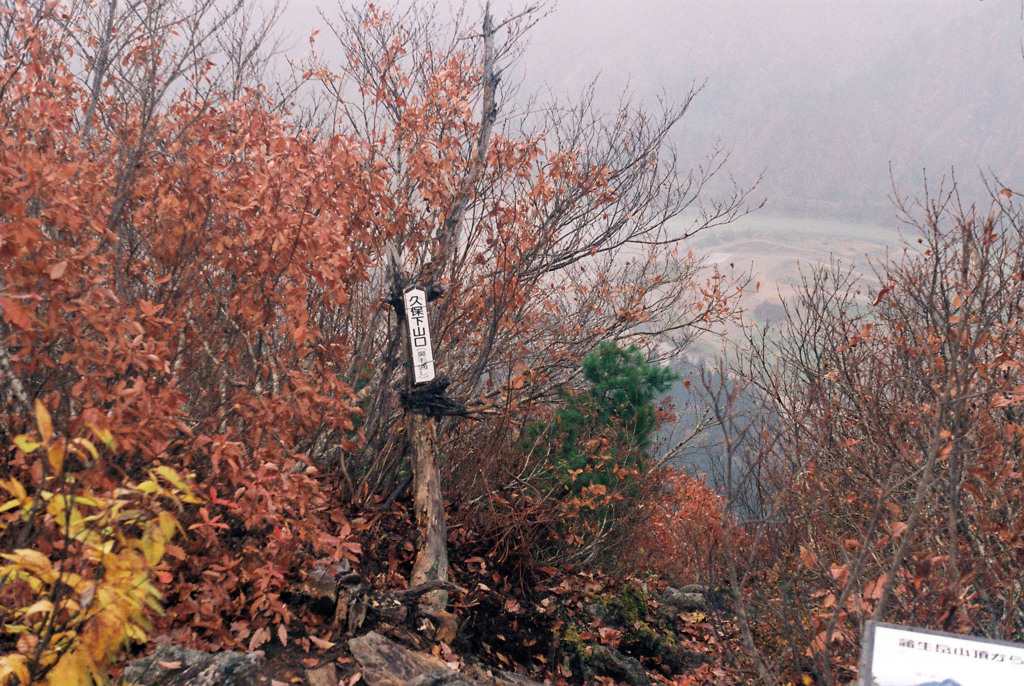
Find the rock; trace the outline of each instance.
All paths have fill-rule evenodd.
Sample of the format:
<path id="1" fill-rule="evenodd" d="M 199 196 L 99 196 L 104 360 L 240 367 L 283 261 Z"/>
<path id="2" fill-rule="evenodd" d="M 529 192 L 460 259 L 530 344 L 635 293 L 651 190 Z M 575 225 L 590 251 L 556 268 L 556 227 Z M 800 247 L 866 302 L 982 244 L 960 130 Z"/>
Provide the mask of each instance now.
<path id="1" fill-rule="evenodd" d="M 632 686 L 651 686 L 650 678 L 638 660 L 624 655 L 618 651 L 603 645 L 598 645 L 591 648 L 591 654 L 587 661 L 587 668 L 599 675 L 611 677 L 618 681 L 624 682 Z"/>
<path id="2" fill-rule="evenodd" d="M 617 614 L 619 622 L 626 625 L 642 620 L 647 616 L 649 596 L 647 590 L 646 584 L 633 580 L 628 580 L 611 599 L 611 605 Z"/>
<path id="3" fill-rule="evenodd" d="M 683 589 L 677 589 L 669 587 L 661 594 L 660 601 L 663 605 L 671 607 L 676 613 L 683 612 L 705 611 L 708 609 L 707 600 L 703 592 L 684 591 Z"/>
<path id="4" fill-rule="evenodd" d="M 498 670 L 494 676 L 494 683 L 498 686 L 541 686 L 540 683 L 527 678 L 516 673 Z"/>
<path id="5" fill-rule="evenodd" d="M 603 603 L 595 602 L 589 602 L 584 607 L 585 611 L 592 617 L 605 624 L 611 623 L 614 619 L 614 614 L 613 610 Z"/>
<path id="6" fill-rule="evenodd" d="M 122 676 L 122 681 L 142 686 L 257 686 L 259 673 L 263 663 L 262 655 L 226 651 L 213 654 L 166 644 L 161 646 L 151 655 L 131 662 L 125 669 Z"/>
<path id="7" fill-rule="evenodd" d="M 476 682 L 468 681 L 458 672 L 453 670 L 439 670 L 422 675 L 406 682 L 406 686 L 478 686 Z"/>
<path id="8" fill-rule="evenodd" d="M 680 648 L 678 644 L 678 636 L 669 629 L 650 625 L 639 621 L 630 630 L 625 632 L 618 649 L 622 653 L 639 659 L 650 658 L 657 658 L 660 664 L 667 666 L 672 673 L 678 674 L 705 661 L 705 656 L 701 653 Z"/>
<path id="9" fill-rule="evenodd" d="M 362 669 L 363 679 L 370 686 L 542 686 L 536 682 L 512 673 L 495 670 L 486 670 L 476 665 L 470 665 L 462 672 L 450 669 L 446 663 L 429 655 L 412 651 L 376 632 L 371 632 L 348 642 L 350 651 Z"/>
<path id="10" fill-rule="evenodd" d="M 700 652 L 674 646 L 661 642 L 656 649 L 656 655 L 661 659 L 661 663 L 669 668 L 672 673 L 679 674 L 683 673 L 687 670 L 699 666 L 707 661 L 707 656 Z"/>
<path id="11" fill-rule="evenodd" d="M 428 655 L 411 651 L 375 632 L 370 633 L 349 640 L 348 645 L 353 656 L 361 666 L 364 680 L 371 686 L 403 686 L 415 678 L 437 672 L 452 672 L 445 663 L 438 659 Z"/>
<path id="12" fill-rule="evenodd" d="M 539 683 L 515 673 L 496 669 L 489 669 L 477 664 L 469 664 L 464 667 L 463 673 L 471 677 L 473 682 L 486 686 L 542 686 Z"/>
<path id="13" fill-rule="evenodd" d="M 313 669 L 306 669 L 306 681 L 308 686 L 338 686 L 339 680 L 335 666 L 329 663 Z"/>

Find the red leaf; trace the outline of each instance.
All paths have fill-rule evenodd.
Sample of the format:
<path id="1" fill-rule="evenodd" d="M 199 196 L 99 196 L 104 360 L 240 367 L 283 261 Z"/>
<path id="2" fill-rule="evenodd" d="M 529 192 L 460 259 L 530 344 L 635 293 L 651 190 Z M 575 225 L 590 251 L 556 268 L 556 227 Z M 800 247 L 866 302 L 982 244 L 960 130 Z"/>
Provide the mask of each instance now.
<path id="1" fill-rule="evenodd" d="M 3 311 L 5 320 L 21 329 L 26 330 L 30 329 L 32 324 L 32 317 L 29 311 L 24 308 L 14 300 L 8 297 L 0 296 L 0 307 Z"/>
<path id="2" fill-rule="evenodd" d="M 68 266 L 67 260 L 61 260 L 61 261 L 51 266 L 49 270 L 49 275 L 52 280 L 59 280 L 64 274 Z"/>
<path id="3" fill-rule="evenodd" d="M 879 291 L 871 305 L 876 307 L 886 295 L 893 290 L 894 286 L 886 286 Z"/>

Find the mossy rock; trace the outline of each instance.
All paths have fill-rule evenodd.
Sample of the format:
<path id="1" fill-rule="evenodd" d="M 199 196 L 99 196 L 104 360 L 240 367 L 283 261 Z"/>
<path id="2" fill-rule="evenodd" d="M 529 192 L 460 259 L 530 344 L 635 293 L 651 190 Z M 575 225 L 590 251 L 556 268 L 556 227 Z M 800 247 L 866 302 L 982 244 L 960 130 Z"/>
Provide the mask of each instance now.
<path id="1" fill-rule="evenodd" d="M 584 684 L 590 682 L 593 676 L 608 676 L 620 683 L 625 683 L 631 686 L 650 686 L 650 679 L 637 659 L 614 649 L 596 642 L 588 642 L 582 638 L 580 628 L 570 625 L 563 631 L 561 643 L 563 656 L 562 664 L 577 674 Z"/>
<path id="2" fill-rule="evenodd" d="M 621 646 L 625 653 L 640 657 L 654 656 L 658 654 L 659 646 L 670 642 L 647 623 L 639 620 L 631 628 L 624 632 Z"/>
<path id="3" fill-rule="evenodd" d="M 612 606 L 619 616 L 623 624 L 630 625 L 647 617 L 649 596 L 643 585 L 636 581 L 632 580 L 625 583 L 612 602 Z"/>
<path id="4" fill-rule="evenodd" d="M 681 673 L 704 662 L 705 658 L 701 653 L 684 649 L 679 646 L 677 636 L 671 630 L 651 625 L 645 622 L 637 622 L 632 629 L 624 635 L 620 648 L 625 654 L 646 660 L 654 660 L 666 666 L 674 673 Z"/>
<path id="5" fill-rule="evenodd" d="M 611 677 L 618 682 L 627 684 L 631 686 L 651 686 L 650 678 L 639 661 L 607 646 L 597 645 L 592 648 L 592 655 L 588 665 L 589 671 L 598 675 Z"/>
<path id="6" fill-rule="evenodd" d="M 569 625 L 565 630 L 562 636 L 561 643 L 566 647 L 567 651 L 573 651 L 577 653 L 584 653 L 587 644 L 582 638 L 578 629 L 573 625 Z"/>
<path id="7" fill-rule="evenodd" d="M 559 647 L 561 655 L 560 663 L 568 672 L 575 673 L 578 677 L 578 681 L 574 680 L 575 683 L 585 683 L 594 670 L 590 664 L 590 655 L 587 650 L 588 642 L 582 638 L 580 628 L 571 624 L 562 631 Z"/>

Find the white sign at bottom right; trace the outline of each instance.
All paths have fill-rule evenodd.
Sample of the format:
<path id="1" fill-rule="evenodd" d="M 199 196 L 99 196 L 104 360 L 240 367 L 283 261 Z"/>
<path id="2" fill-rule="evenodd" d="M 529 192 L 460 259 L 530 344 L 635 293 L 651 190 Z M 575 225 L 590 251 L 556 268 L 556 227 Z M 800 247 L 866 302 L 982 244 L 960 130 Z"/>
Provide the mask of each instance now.
<path id="1" fill-rule="evenodd" d="M 858 682 L 860 686 L 992 686 L 1002 684 L 1024 684 L 1024 644 L 1012 643 L 869 621 L 865 628 Z"/>

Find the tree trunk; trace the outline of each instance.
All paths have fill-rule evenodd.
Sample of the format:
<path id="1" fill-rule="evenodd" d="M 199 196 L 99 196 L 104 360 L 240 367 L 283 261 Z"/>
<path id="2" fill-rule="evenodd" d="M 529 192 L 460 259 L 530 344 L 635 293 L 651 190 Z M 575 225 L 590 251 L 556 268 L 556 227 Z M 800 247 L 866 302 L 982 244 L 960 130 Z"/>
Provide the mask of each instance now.
<path id="1" fill-rule="evenodd" d="M 433 580 L 448 581 L 447 535 L 444 506 L 437 459 L 435 419 L 408 411 L 406 415 L 406 428 L 411 448 L 411 460 L 414 473 L 414 504 L 419 540 L 419 548 L 410 580 L 410 586 L 417 586 Z M 444 610 L 447 600 L 447 592 L 440 590 L 425 594 L 421 605 L 430 614 Z"/>
<path id="2" fill-rule="evenodd" d="M 437 459 L 436 419 L 416 413 L 407 408 L 405 414 L 406 429 L 410 447 L 414 479 L 414 507 L 419 538 L 417 555 L 410 581 L 411 587 L 435 580 L 447 581 L 448 574 L 447 537 L 444 504 Z M 483 22 L 483 63 L 481 117 L 477 143 L 467 171 L 449 208 L 431 260 L 421 265 L 412 280 L 426 290 L 439 283 L 459 242 L 459 231 L 475 189 L 485 168 L 491 134 L 497 115 L 495 92 L 499 79 L 495 69 L 494 28 L 489 2 L 485 6 Z M 398 247 L 392 243 L 388 250 L 392 267 L 393 295 L 397 300 L 407 284 Z M 447 592 L 439 590 L 425 594 L 420 604 L 421 610 L 428 614 L 444 612 L 447 601 Z M 408 328 L 404 326 L 405 356 L 410 372 L 407 390 L 413 386 L 412 357 Z"/>

